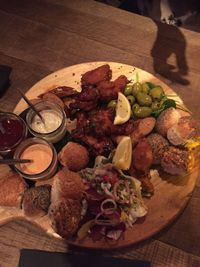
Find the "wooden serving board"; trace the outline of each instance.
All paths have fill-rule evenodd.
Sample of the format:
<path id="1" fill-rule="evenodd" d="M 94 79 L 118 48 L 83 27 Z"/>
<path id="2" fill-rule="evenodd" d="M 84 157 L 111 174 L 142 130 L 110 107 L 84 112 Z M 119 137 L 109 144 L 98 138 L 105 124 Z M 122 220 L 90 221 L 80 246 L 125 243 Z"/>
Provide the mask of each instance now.
<path id="1" fill-rule="evenodd" d="M 145 201 L 148 208 L 148 214 L 142 222 L 138 223 L 136 222 L 132 228 L 126 231 L 124 237 L 117 242 L 100 241 L 94 242 L 88 237 L 81 241 L 75 239 L 67 241 L 70 245 L 71 244 L 87 248 L 104 249 L 118 248 L 130 245 L 151 237 L 165 227 L 174 220 L 183 209 L 191 196 L 197 178 L 199 173 L 198 167 L 195 167 L 190 175 L 179 177 L 166 175 L 162 175 L 162 178 L 156 176 L 152 181 L 155 188 L 155 194 L 150 199 L 146 199 Z M 161 85 L 168 94 L 176 94 L 167 85 L 149 73 L 131 66 L 123 64 L 110 62 L 93 62 L 91 63 L 85 63 L 65 68 L 49 75 L 34 85 L 26 94 L 29 99 L 34 99 L 40 94 L 57 86 L 61 86 L 65 85 L 73 87 L 80 91 L 80 81 L 81 75 L 87 71 L 106 63 L 109 64 L 113 72 L 112 80 L 122 74 L 126 75 L 130 79 L 135 80 L 136 72 L 139 74 L 139 78 L 141 82 L 146 81 Z M 21 210 L 14 208 L 0 207 L 0 225 L 18 217 L 26 219 L 38 224 L 41 227 L 48 233 L 60 238 L 57 234 L 54 233 L 49 223 L 47 216 L 41 218 L 36 220 L 26 218 L 23 214 Z M 18 114 L 27 108 L 26 104 L 22 99 L 15 108 L 14 112 Z M 0 177 L 4 175 L 9 170 L 5 168 L 0 171 Z M 176 99 L 182 102 L 180 98 L 176 95 Z"/>

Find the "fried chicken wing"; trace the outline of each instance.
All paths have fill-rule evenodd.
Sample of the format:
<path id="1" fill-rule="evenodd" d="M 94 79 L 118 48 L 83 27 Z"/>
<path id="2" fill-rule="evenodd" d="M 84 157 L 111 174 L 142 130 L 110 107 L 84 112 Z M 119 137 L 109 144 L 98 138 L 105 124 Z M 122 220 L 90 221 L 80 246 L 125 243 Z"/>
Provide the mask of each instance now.
<path id="1" fill-rule="evenodd" d="M 105 64 L 93 70 L 87 72 L 83 74 L 81 79 L 81 83 L 83 87 L 86 86 L 90 85 L 95 86 L 101 82 L 102 81 L 108 81 L 110 80 L 112 76 L 112 72 L 109 65 L 107 64 Z"/>
<path id="2" fill-rule="evenodd" d="M 97 104 L 97 102 L 95 101 L 76 101 L 72 103 L 70 103 L 69 108 L 73 110 L 73 109 L 75 110 L 90 111 L 96 108 Z"/>
<path id="3" fill-rule="evenodd" d="M 114 99 L 117 99 L 118 95 L 118 92 L 123 92 L 124 89 L 128 82 L 127 76 L 121 75 L 114 81 L 103 81 L 98 84 L 97 88 L 99 92 L 100 96 L 100 100 L 104 102 L 108 102 Z"/>
<path id="4" fill-rule="evenodd" d="M 74 89 L 74 88 L 66 86 L 59 86 L 51 90 L 49 90 L 46 92 L 40 95 L 39 96 L 39 97 L 43 97 L 45 94 L 50 93 L 51 93 L 62 99 L 63 98 L 73 96 L 78 94 L 79 92 Z"/>

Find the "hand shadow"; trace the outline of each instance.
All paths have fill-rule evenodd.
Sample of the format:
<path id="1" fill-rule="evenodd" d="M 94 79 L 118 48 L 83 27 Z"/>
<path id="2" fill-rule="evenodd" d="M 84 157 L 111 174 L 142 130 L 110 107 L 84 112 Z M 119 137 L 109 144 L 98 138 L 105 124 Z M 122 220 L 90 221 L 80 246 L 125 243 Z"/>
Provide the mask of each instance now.
<path id="1" fill-rule="evenodd" d="M 158 29 L 157 33 L 157 37 L 153 46 L 151 52 L 153 59 L 154 68 L 155 72 L 172 81 L 179 83 L 183 85 L 187 85 L 190 83 L 187 79 L 182 76 L 188 75 L 188 67 L 185 55 L 186 45 L 186 41 L 181 31 L 175 26 L 165 24 L 160 22 L 154 21 Z M 177 66 L 171 65 L 167 63 L 167 59 L 174 53 L 176 57 L 176 62 Z"/>

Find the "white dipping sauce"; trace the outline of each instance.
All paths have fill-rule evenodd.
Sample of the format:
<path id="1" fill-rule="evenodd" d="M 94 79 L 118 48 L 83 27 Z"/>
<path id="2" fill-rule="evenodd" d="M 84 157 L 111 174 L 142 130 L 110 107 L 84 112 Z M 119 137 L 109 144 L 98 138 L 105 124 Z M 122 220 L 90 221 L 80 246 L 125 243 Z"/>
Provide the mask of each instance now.
<path id="1" fill-rule="evenodd" d="M 60 113 L 58 111 L 49 109 L 50 110 L 44 110 L 40 111 L 40 113 L 43 118 L 45 123 L 42 122 L 38 115 L 36 115 L 33 119 L 31 123 L 31 127 L 35 132 L 42 133 L 49 133 L 54 131 L 60 126 L 62 122 L 62 118 Z"/>

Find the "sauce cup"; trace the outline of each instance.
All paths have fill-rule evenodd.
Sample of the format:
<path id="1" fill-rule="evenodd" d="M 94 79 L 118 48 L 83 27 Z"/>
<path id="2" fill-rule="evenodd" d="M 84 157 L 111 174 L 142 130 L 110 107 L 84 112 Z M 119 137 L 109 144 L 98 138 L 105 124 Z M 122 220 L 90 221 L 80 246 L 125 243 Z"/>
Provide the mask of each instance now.
<path id="1" fill-rule="evenodd" d="M 25 140 L 19 145 L 15 151 L 14 155 L 14 159 L 29 159 L 33 161 L 29 163 L 17 164 L 15 166 L 15 170 L 23 177 L 27 179 L 34 180 L 47 179 L 53 177 L 57 169 L 58 164 L 57 153 L 55 149 L 52 144 L 43 139 L 34 137 L 33 138 L 29 138 Z"/>
<path id="2" fill-rule="evenodd" d="M 4 156 L 10 154 L 12 154 L 18 145 L 26 138 L 28 131 L 25 123 L 21 117 L 13 113 L 7 112 L 0 112 L 0 155 Z"/>
<path id="3" fill-rule="evenodd" d="M 33 110 L 29 109 L 28 114 L 27 112 L 26 120 L 30 133 L 36 137 L 39 137 L 44 139 L 52 143 L 56 143 L 62 139 L 66 133 L 66 116 L 64 110 L 58 105 L 54 103 L 47 101 L 42 101 L 34 105 L 37 110 L 39 111 L 43 118 L 44 122 L 37 116 Z"/>

